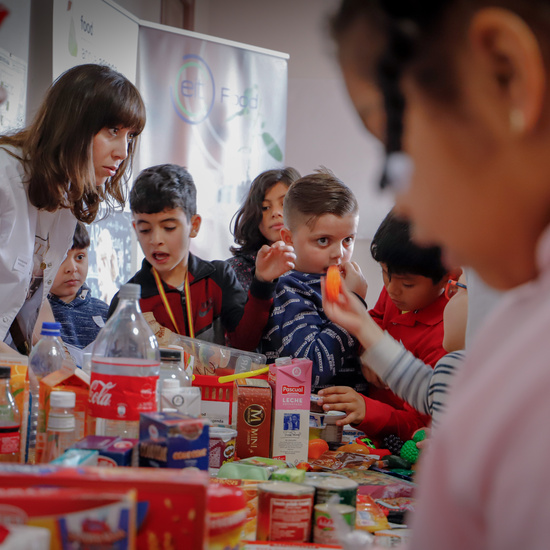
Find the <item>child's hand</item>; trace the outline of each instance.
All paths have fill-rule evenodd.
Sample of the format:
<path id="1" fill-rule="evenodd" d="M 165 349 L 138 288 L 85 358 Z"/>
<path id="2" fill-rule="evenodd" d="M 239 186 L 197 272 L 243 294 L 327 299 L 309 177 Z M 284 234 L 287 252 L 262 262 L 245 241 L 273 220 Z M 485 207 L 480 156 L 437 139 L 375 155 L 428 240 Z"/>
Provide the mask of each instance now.
<path id="1" fill-rule="evenodd" d="M 336 425 L 355 424 L 360 423 L 364 419 L 366 412 L 366 408 L 365 401 L 361 395 L 350 387 L 344 386 L 336 386 L 322 389 L 318 393 L 322 398 L 322 402 L 323 410 L 328 411 L 333 410 L 346 412 L 347 416 L 345 418 L 336 421 Z"/>
<path id="2" fill-rule="evenodd" d="M 368 284 L 359 266 L 356 262 L 347 262 L 341 265 L 342 271 L 342 277 L 345 279 L 347 288 L 358 295 L 365 300 L 367 294 Z"/>
<path id="3" fill-rule="evenodd" d="M 370 368 L 366 364 L 362 363 L 361 367 L 362 373 L 364 377 L 368 383 L 382 389 L 387 389 L 390 387 L 383 382 L 381 378 Z"/>
<path id="4" fill-rule="evenodd" d="M 270 282 L 287 272 L 295 267 L 294 263 L 296 258 L 293 247 L 284 243 L 284 241 L 276 241 L 272 246 L 264 245 L 259 251 L 256 260 L 256 268 L 255 275 L 257 279 L 263 282 Z"/>

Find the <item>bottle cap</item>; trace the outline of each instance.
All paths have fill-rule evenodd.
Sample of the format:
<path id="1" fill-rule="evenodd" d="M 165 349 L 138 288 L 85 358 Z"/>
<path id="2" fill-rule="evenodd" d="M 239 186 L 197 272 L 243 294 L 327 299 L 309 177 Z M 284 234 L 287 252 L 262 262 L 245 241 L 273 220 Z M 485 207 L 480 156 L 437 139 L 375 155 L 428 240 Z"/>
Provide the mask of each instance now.
<path id="1" fill-rule="evenodd" d="M 50 407 L 70 408 L 74 408 L 75 404 L 76 396 L 74 392 L 68 391 L 52 391 L 50 394 Z"/>
<path id="2" fill-rule="evenodd" d="M 41 335 L 50 336 L 60 336 L 61 324 L 58 322 L 43 322 L 42 324 Z"/>
<path id="3" fill-rule="evenodd" d="M 11 376 L 11 367 L 9 366 L 0 366 L 0 379 L 9 379 Z"/>
<path id="4" fill-rule="evenodd" d="M 160 355 L 161 361 L 174 361 L 181 362 L 182 358 L 182 350 L 164 348 L 160 348 Z"/>
<path id="5" fill-rule="evenodd" d="M 176 379 L 165 379 L 163 380 L 162 381 L 162 389 L 179 389 L 180 387 L 180 381 Z"/>
<path id="6" fill-rule="evenodd" d="M 137 284 L 130 283 L 126 283 L 120 287 L 119 295 L 119 299 L 139 299 L 141 295 L 141 286 Z"/>

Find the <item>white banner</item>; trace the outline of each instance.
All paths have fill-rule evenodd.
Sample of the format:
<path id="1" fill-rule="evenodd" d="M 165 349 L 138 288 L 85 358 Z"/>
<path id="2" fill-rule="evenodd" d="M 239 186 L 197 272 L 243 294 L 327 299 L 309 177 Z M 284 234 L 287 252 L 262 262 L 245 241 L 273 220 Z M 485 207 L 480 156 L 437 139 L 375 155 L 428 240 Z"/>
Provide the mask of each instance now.
<path id="1" fill-rule="evenodd" d="M 285 149 L 288 70 L 288 55 L 262 50 L 156 25 L 140 26 L 137 82 L 147 108 L 147 124 L 142 137 L 139 156 L 139 168 L 166 163 L 175 163 L 187 167 L 195 182 L 198 192 L 198 212 L 204 220 L 198 237 L 192 240 L 192 251 L 204 259 L 227 259 L 232 239 L 229 228 L 231 218 L 240 205 L 252 181 L 261 171 L 281 166 Z"/>
<path id="2" fill-rule="evenodd" d="M 135 83 L 139 21 L 121 8 L 105 0 L 54 0 L 53 17 L 53 80 L 63 72 L 74 66 L 87 63 L 96 63 L 109 66 L 125 75 L 128 79 Z"/>

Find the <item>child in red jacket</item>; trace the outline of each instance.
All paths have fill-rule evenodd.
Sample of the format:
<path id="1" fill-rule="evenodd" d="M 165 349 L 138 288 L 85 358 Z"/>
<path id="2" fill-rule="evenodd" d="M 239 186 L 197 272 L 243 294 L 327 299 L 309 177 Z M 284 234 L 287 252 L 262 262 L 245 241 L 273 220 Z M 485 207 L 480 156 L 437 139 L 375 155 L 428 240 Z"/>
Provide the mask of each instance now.
<path id="1" fill-rule="evenodd" d="M 425 363 L 433 367 L 437 361 L 447 353 L 443 347 L 443 311 L 447 302 L 444 291 L 448 278 L 456 278 L 458 274 L 449 272 L 441 262 L 441 250 L 437 247 L 420 247 L 411 240 L 409 224 L 398 217 L 391 211 L 382 222 L 371 243 L 371 255 L 381 265 L 384 283 L 384 288 L 375 307 L 368 312 L 381 328 Z M 387 388 L 373 374 L 366 379 L 370 382 L 368 396 L 353 396 L 364 400 L 366 413 L 358 427 L 370 437 L 377 438 L 396 433 L 401 439 L 409 439 L 415 430 L 426 425 L 430 420 L 429 416 L 421 414 Z M 342 393 L 342 388 L 335 387 L 323 389 L 323 398 L 331 397 L 330 404 L 350 399 L 349 392 Z"/>

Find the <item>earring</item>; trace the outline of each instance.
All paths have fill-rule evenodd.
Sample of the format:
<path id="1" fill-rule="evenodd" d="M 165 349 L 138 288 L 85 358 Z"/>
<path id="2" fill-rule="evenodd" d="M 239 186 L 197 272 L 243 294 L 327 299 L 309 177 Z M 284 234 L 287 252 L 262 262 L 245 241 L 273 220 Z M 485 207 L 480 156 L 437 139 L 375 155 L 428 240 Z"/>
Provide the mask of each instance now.
<path id="1" fill-rule="evenodd" d="M 518 134 L 522 133 L 525 128 L 525 118 L 523 112 L 519 109 L 515 108 L 510 111 L 509 118 L 510 129 L 513 133 Z"/>

